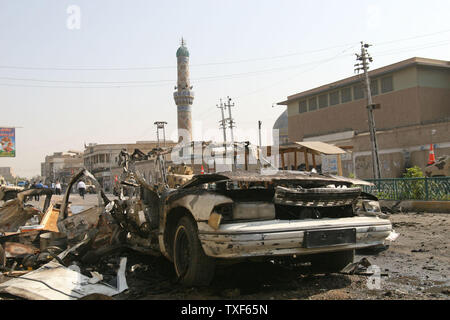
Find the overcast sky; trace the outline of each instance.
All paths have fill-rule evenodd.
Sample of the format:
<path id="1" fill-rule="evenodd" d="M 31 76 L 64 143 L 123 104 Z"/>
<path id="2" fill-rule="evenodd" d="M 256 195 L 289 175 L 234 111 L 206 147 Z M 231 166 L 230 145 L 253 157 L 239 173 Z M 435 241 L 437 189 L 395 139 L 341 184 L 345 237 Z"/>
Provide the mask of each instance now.
<path id="1" fill-rule="evenodd" d="M 263 142 L 270 143 L 270 129 L 284 107 L 272 105 L 293 94 L 353 75 L 353 68 L 361 39 L 374 45 L 369 50 L 374 60 L 372 69 L 416 56 L 446 60 L 450 60 L 450 0 L 406 1 L 363 0 L 355 1 L 278 1 L 246 0 L 228 1 L 72 0 L 38 0 L 34 1 L 0 0 L 0 126 L 16 126 L 16 158 L 0 158 L 0 166 L 12 166 L 18 175 L 30 177 L 40 173 L 40 164 L 48 154 L 60 151 L 83 150 L 84 143 L 133 143 L 137 140 L 156 140 L 155 120 L 168 121 L 167 137 L 176 140 L 176 106 L 172 97 L 176 80 L 176 51 L 183 36 L 190 52 L 191 80 L 195 94 L 192 116 L 195 128 L 194 139 L 221 139 L 218 123 L 220 118 L 219 99 L 228 96 L 234 99 L 233 117 L 237 123 L 237 138 L 257 141 L 257 120 L 263 121 Z"/>

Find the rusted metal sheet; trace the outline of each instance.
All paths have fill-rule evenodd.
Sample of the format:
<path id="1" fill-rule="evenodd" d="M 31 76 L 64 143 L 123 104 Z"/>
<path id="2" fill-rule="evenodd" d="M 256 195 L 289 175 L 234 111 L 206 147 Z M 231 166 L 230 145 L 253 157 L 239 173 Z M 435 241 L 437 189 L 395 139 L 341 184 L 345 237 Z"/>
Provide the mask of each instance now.
<path id="1" fill-rule="evenodd" d="M 23 255 L 28 254 L 33 254 L 38 253 L 39 249 L 31 245 L 24 244 L 15 242 L 5 242 L 4 246 L 7 258 L 12 258 Z"/>
<path id="2" fill-rule="evenodd" d="M 53 205 L 51 205 L 45 213 L 40 223 L 42 226 L 43 224 L 43 230 L 54 232 L 59 232 L 59 230 L 57 224 L 59 216 L 59 210 L 53 208 Z"/>
<path id="3" fill-rule="evenodd" d="M 5 203 L 0 209 L 0 232 L 15 232 L 28 221 L 31 217 L 40 213 L 40 211 L 32 207 L 28 206 L 24 207 L 22 202 L 16 198 Z"/>
<path id="4" fill-rule="evenodd" d="M 25 199 L 32 196 L 37 195 L 46 195 L 43 211 L 46 212 L 50 205 L 51 197 L 53 193 L 50 189 L 30 189 L 21 192 L 17 194 L 17 198 L 7 201 L 0 209 L 0 232 L 16 232 L 20 227 L 24 226 L 29 219 L 35 215 L 40 215 L 43 213 L 41 211 L 31 206 L 24 204 Z"/>
<path id="5" fill-rule="evenodd" d="M 191 180 L 180 188 L 187 189 L 207 183 L 222 181 L 227 180 L 247 182 L 293 182 L 310 181 L 316 183 L 322 183 L 323 185 L 330 184 L 345 184 L 349 185 L 353 184 L 366 185 L 373 185 L 370 183 L 362 180 L 330 175 L 298 171 L 290 171 L 286 170 L 261 172 L 252 172 L 239 170 L 231 172 L 222 172 L 219 174 L 213 174 L 195 175 Z"/>
<path id="6" fill-rule="evenodd" d="M 93 229 L 97 226 L 99 219 L 101 213 L 103 209 L 99 207 L 92 207 L 78 214 L 69 217 L 65 219 L 58 222 L 58 228 L 59 232 L 66 233 L 68 240 L 76 240 L 81 241 L 89 230 Z"/>

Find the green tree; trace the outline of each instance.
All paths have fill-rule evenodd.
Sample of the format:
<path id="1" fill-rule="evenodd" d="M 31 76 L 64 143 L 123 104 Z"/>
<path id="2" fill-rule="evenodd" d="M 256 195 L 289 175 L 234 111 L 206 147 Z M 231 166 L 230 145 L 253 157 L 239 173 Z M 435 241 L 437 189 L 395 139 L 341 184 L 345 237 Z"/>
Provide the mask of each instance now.
<path id="1" fill-rule="evenodd" d="M 424 177 L 424 175 L 421 169 L 417 166 L 412 166 L 414 167 L 407 168 L 405 173 L 402 175 L 406 178 L 415 178 Z"/>
<path id="2" fill-rule="evenodd" d="M 423 179 L 412 179 L 406 182 L 409 186 L 408 190 L 404 193 L 405 199 L 415 199 L 420 200 L 425 198 L 425 184 Z M 423 178 L 424 175 L 421 169 L 417 166 L 410 167 L 412 168 L 407 168 L 404 174 L 404 178 Z"/>

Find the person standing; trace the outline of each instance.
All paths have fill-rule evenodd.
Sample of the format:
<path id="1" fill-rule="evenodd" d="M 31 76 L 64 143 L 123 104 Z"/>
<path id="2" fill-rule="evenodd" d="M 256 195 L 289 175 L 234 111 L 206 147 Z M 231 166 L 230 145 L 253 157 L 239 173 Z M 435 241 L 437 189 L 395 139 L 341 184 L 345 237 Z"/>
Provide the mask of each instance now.
<path id="1" fill-rule="evenodd" d="M 86 190 L 86 186 L 83 180 L 80 180 L 77 185 L 77 188 L 81 197 L 84 199 L 85 192 Z"/>
<path id="2" fill-rule="evenodd" d="M 59 181 L 56 181 L 55 187 L 55 191 L 56 195 L 61 195 L 61 185 Z"/>
<path id="3" fill-rule="evenodd" d="M 44 186 L 42 182 L 43 181 L 38 181 L 40 182 L 36 184 L 35 187 L 36 189 L 40 189 L 44 188 Z M 35 200 L 38 201 L 40 200 L 39 194 L 36 194 L 35 196 Z"/>

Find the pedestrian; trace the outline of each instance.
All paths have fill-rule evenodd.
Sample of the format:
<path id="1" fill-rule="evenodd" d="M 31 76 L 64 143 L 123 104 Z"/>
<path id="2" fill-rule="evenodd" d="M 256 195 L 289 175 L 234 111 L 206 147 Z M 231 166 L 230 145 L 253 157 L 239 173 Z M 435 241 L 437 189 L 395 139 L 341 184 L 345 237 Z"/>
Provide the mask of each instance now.
<path id="1" fill-rule="evenodd" d="M 53 181 L 51 184 L 51 189 L 54 190 L 55 190 L 55 184 Z"/>
<path id="2" fill-rule="evenodd" d="M 77 188 L 81 197 L 84 199 L 85 192 L 86 190 L 86 186 L 83 180 L 80 180 L 78 184 L 77 183 Z"/>
<path id="3" fill-rule="evenodd" d="M 43 186 L 42 181 L 39 181 L 39 183 L 35 184 L 35 188 L 37 189 L 41 189 L 44 188 L 44 184 Z M 35 201 L 39 201 L 40 199 L 40 198 L 39 194 L 36 194 L 35 197 Z"/>
<path id="4" fill-rule="evenodd" d="M 55 191 L 56 195 L 61 195 L 61 185 L 59 181 L 56 181 L 55 187 Z"/>

